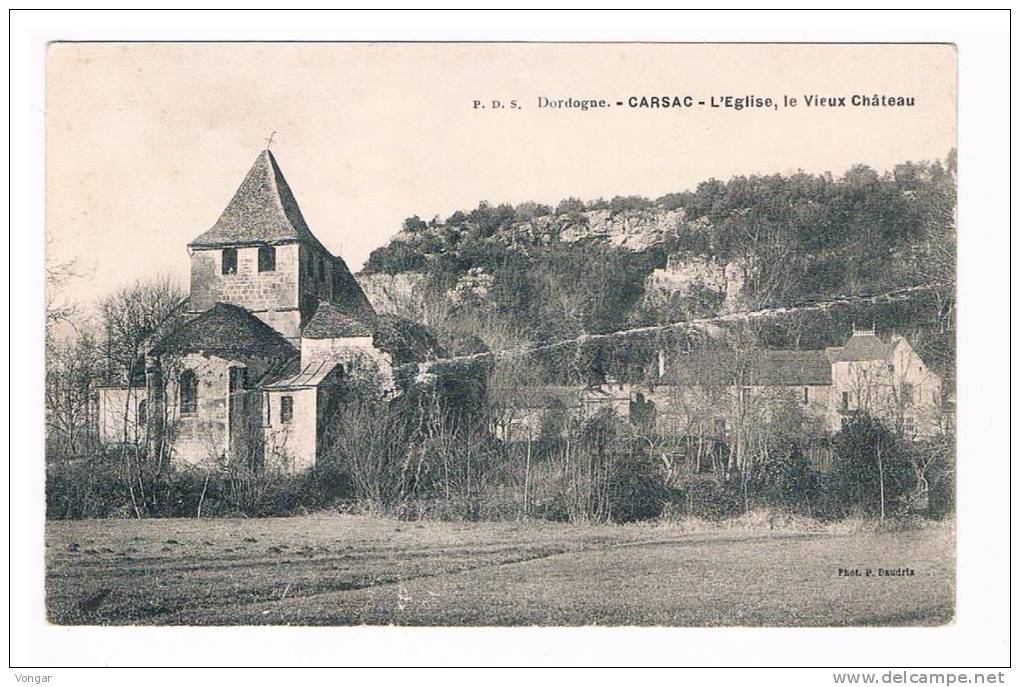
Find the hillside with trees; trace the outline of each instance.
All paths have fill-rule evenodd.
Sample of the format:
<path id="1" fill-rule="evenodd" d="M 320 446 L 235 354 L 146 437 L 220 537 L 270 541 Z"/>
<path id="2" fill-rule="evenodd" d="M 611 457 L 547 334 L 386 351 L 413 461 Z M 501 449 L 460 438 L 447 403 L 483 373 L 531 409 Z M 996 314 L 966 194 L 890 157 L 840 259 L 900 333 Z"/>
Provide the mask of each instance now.
<path id="1" fill-rule="evenodd" d="M 409 217 L 397 237 L 371 254 L 359 279 L 372 296 L 373 286 L 413 277 L 415 292 L 398 289 L 389 306 L 414 315 L 453 338 L 478 335 L 491 348 L 538 345 L 593 334 L 718 315 L 723 311 L 721 295 L 698 284 L 667 299 L 650 299 L 646 287 L 648 276 L 668 263 L 736 264 L 746 273 L 741 309 L 750 310 L 793 306 L 834 298 L 877 294 L 918 285 L 938 285 L 915 299 L 894 306 L 787 317 L 758 329 L 761 345 L 777 348 L 816 348 L 841 343 L 854 320 L 909 335 L 943 376 L 952 378 L 954 337 L 956 156 L 952 150 L 943 161 L 905 162 L 884 173 L 859 164 L 837 178 L 830 174 L 744 176 L 702 182 L 693 190 L 668 194 L 655 199 L 633 196 L 583 201 L 569 197 L 554 207 L 530 202 L 517 205 L 481 203 L 471 212 L 457 211 L 444 220 Z M 634 360 L 616 350 L 595 352 L 589 373 L 598 374 L 615 365 L 617 374 L 638 365 L 645 352 L 637 351 Z M 548 376 L 561 379 L 570 373 L 553 364 Z"/>

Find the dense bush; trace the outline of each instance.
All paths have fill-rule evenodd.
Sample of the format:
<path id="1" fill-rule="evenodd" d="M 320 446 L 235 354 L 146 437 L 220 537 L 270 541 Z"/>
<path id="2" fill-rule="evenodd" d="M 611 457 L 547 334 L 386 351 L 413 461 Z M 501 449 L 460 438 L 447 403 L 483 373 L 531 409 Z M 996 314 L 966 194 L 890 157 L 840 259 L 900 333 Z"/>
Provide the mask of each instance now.
<path id="1" fill-rule="evenodd" d="M 660 516 L 664 505 L 669 499 L 670 493 L 666 486 L 659 466 L 650 452 L 640 447 L 634 447 L 617 461 L 611 496 L 611 517 L 614 522 L 628 522 L 652 519 Z"/>
<path id="2" fill-rule="evenodd" d="M 116 455 L 98 451 L 95 455 L 59 459 L 48 464 L 46 474 L 46 516 L 50 519 L 102 518 L 126 515 L 131 512 L 130 495 L 126 485 L 116 470 Z"/>
<path id="3" fill-rule="evenodd" d="M 878 419 L 864 412 L 845 421 L 833 440 L 835 452 L 829 492 L 837 497 L 836 505 L 844 514 L 857 511 L 872 515 L 897 513 L 907 506 L 905 498 L 914 487 L 914 475 L 908 450 L 901 439 L 892 432 Z"/>
<path id="4" fill-rule="evenodd" d="M 671 490 L 668 501 L 668 512 L 676 518 L 694 517 L 712 520 L 718 520 L 734 516 L 743 512 L 743 492 L 737 480 L 719 481 L 713 477 L 688 481 Z"/>
<path id="5" fill-rule="evenodd" d="M 354 494 L 349 474 L 344 470 L 326 464 L 297 475 L 287 475 L 270 472 L 205 470 L 194 467 L 183 467 L 171 471 L 155 485 L 156 493 L 147 495 L 143 515 L 150 517 L 284 516 L 337 507 L 352 500 Z M 47 470 L 46 497 L 47 519 L 61 519 L 136 517 L 131 492 L 117 466 L 117 454 L 110 452 L 52 463 Z"/>
<path id="6" fill-rule="evenodd" d="M 809 462 L 798 444 L 787 442 L 771 447 L 769 451 L 765 452 L 748 468 L 747 485 L 749 496 L 755 503 L 806 513 L 810 512 L 818 496 L 819 476 L 811 467 Z"/>
<path id="7" fill-rule="evenodd" d="M 351 509 L 382 513 L 408 520 L 512 520 L 526 517 L 583 523 L 628 522 L 668 517 L 720 520 L 740 515 L 750 507 L 836 519 L 855 513 L 872 516 L 881 512 L 878 456 L 882 458 L 881 482 L 887 515 L 901 514 L 918 491 L 916 474 L 924 474 L 930 512 L 937 516 L 952 511 L 952 440 L 907 446 L 877 420 L 863 414 L 848 421 L 834 440 L 833 472 L 822 476 L 813 471 L 795 440 L 777 440 L 747 465 L 746 473 L 699 473 L 696 468 L 667 480 L 654 440 L 637 437 L 608 411 L 582 421 L 564 408 L 547 416 L 542 433 L 529 444 L 497 442 L 473 416 L 453 412 L 422 397 L 403 405 L 351 403 L 336 424 L 331 445 L 314 468 L 298 475 L 227 467 L 211 470 L 196 467 L 172 469 L 145 495 L 143 517 L 287 516 L 323 510 Z M 133 497 L 119 470 L 119 454 L 111 452 L 72 460 L 52 461 L 47 472 L 47 514 L 48 518 L 135 517 Z"/>

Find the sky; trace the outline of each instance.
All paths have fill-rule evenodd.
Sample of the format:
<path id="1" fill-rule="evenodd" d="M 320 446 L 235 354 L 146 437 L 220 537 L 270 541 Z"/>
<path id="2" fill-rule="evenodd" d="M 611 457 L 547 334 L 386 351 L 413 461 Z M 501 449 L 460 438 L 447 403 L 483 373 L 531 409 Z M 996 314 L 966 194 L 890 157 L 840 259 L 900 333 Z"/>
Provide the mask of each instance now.
<path id="1" fill-rule="evenodd" d="M 46 226 L 49 261 L 75 261 L 86 277 L 74 285 L 72 298 L 86 304 L 139 279 L 168 274 L 186 286 L 189 268 L 186 244 L 214 223 L 273 131 L 272 149 L 314 234 L 357 271 L 373 249 L 385 244 L 409 215 L 446 217 L 480 202 L 557 202 L 564 197 L 656 196 L 739 174 L 842 171 L 859 162 L 885 171 L 901 161 L 943 158 L 956 144 L 956 51 L 949 45 L 475 44 L 300 43 L 54 43 L 48 48 L 46 102 Z M 798 107 L 732 109 L 708 107 L 648 109 L 626 107 L 629 96 L 688 95 L 705 102 L 726 96 L 797 97 Z M 808 108 L 802 100 L 805 94 L 841 96 L 890 94 L 915 97 L 914 108 Z M 538 108 L 538 99 L 607 99 L 614 107 L 593 110 Z"/>

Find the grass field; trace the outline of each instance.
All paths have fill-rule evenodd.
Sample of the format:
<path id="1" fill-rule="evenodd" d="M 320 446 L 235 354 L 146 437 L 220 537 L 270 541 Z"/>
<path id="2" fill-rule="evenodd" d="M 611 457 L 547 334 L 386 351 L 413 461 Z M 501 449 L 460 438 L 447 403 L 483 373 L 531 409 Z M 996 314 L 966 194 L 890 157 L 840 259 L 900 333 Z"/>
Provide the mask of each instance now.
<path id="1" fill-rule="evenodd" d="M 47 605 L 50 622 L 61 624 L 221 624 L 584 625 L 747 625 L 751 626 L 930 625 L 951 622 L 954 605 L 954 542 L 949 525 L 897 532 L 752 532 L 711 528 L 693 534 L 669 527 L 604 526 L 594 527 L 547 523 L 465 523 L 409 522 L 357 516 L 326 515 L 276 519 L 144 520 L 53 521 L 47 524 Z M 913 576 L 878 576 L 878 569 L 912 568 Z M 861 576 L 840 576 L 840 569 L 859 569 Z"/>

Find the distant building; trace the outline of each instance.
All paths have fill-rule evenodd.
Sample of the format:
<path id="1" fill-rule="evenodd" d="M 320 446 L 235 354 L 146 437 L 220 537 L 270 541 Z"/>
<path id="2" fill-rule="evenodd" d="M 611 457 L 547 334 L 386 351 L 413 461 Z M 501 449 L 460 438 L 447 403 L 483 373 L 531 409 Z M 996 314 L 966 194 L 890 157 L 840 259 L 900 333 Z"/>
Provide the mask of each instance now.
<path id="1" fill-rule="evenodd" d="M 748 351 L 718 350 L 681 355 L 667 362 L 664 354 L 660 354 L 655 382 L 627 385 L 611 382 L 602 388 L 629 392 L 631 404 L 616 403 L 617 409 L 632 408 L 634 400 L 653 405 L 655 431 L 665 434 L 699 433 L 722 438 L 731 430 L 735 417 L 752 405 L 768 413 L 782 402 L 798 405 L 806 421 L 814 424 L 818 432 L 838 432 L 844 419 L 862 411 L 882 418 L 908 438 L 926 438 L 938 433 L 945 422 L 941 379 L 931 371 L 903 336 L 894 336 L 886 343 L 871 330 L 855 329 L 844 346 L 818 350 L 754 350 Z"/>
<path id="2" fill-rule="evenodd" d="M 492 420 L 490 429 L 496 437 L 504 441 L 525 441 L 560 436 L 566 429 L 570 420 L 591 417 L 603 408 L 614 408 L 621 415 L 619 404 L 628 405 L 629 395 L 609 391 L 605 388 L 561 385 L 538 385 L 540 386 L 496 387 L 489 390 L 489 401 L 492 407 Z"/>

